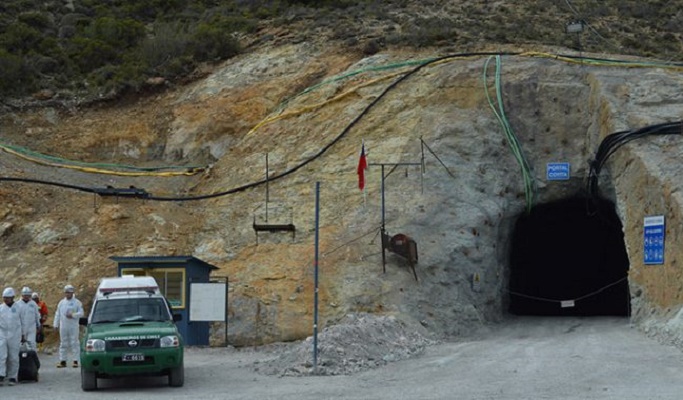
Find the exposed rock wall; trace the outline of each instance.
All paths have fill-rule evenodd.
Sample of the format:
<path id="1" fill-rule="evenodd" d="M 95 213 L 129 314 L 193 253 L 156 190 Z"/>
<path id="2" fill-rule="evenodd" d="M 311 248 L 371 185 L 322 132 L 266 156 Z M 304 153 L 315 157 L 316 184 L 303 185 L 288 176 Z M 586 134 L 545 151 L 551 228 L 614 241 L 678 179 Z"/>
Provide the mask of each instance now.
<path id="1" fill-rule="evenodd" d="M 96 147 L 98 156 L 108 154 L 119 162 L 153 164 L 181 160 L 190 164 L 213 161 L 201 176 L 170 178 L 100 176 L 29 164 L 4 154 L 0 159 L 3 173 L 94 186 L 144 187 L 153 194 L 173 196 L 215 194 L 265 179 L 265 154 L 269 156 L 269 223 L 295 223 L 297 235 L 260 233 L 258 243 L 251 222 L 265 220 L 266 185 L 206 200 L 179 202 L 93 200 L 90 196 L 58 189 L 2 183 L 3 285 L 35 285 L 55 305 L 64 282 L 75 283 L 87 298 L 101 277 L 116 272 L 110 256 L 192 254 L 221 268 L 215 274 L 231 278 L 229 343 L 243 345 L 300 339 L 312 334 L 315 184 L 320 181 L 320 300 L 321 328 L 335 323 L 350 312 L 381 313 L 420 323 L 436 336 L 464 335 L 502 317 L 506 309 L 510 244 L 516 218 L 526 210 L 524 187 L 519 167 L 490 104 L 498 105 L 495 89 L 495 60 L 487 57 L 455 58 L 426 66 L 388 90 L 389 86 L 415 66 L 405 61 L 426 59 L 435 55 L 388 52 L 362 59 L 304 44 L 265 50 L 231 60 L 200 83 L 131 105 L 127 110 L 84 110 L 73 113 L 5 116 L 1 119 L 8 139 L 47 153 L 78 158 Z M 501 104 L 529 162 L 537 184 L 536 202 L 551 202 L 583 191 L 589 162 L 603 137 L 611 132 L 680 119 L 680 84 L 677 74 L 663 69 L 633 69 L 572 63 L 551 59 L 509 55 L 500 59 Z M 682 304 L 678 260 L 680 204 L 677 179 L 680 137 L 656 137 L 634 142 L 616 151 L 599 183 L 603 195 L 617 203 L 631 263 L 630 279 L 634 321 L 662 326 Z M 370 164 L 385 163 L 385 221 L 388 234 L 409 234 L 419 245 L 418 282 L 402 258 L 388 252 L 384 274 L 378 234 L 382 220 L 381 167 L 373 164 L 367 172 L 367 195 L 357 190 L 356 162 L 364 139 Z M 667 217 L 667 252 L 664 266 L 642 266 L 642 219 L 657 213 Z M 558 161 L 572 163 L 571 181 L 545 182 L 545 164 Z M 141 127 L 145 139 L 131 140 L 135 125 Z M 421 162 L 424 155 L 425 168 L 389 164 Z M 42 126 L 41 135 L 23 136 L 34 126 Z"/>
<path id="2" fill-rule="evenodd" d="M 631 263 L 629 278 L 632 294 L 633 320 L 654 330 L 678 312 L 682 303 L 681 273 L 680 258 L 681 219 L 680 172 L 681 136 L 651 136 L 623 147 L 614 155 L 610 170 L 622 219 L 624 223 L 625 239 Z M 622 130 L 630 126 L 645 126 L 663 121 L 680 119 L 682 102 L 680 78 L 675 74 L 647 71 L 638 75 L 640 79 L 634 80 L 630 74 L 623 73 L 610 77 L 602 77 L 604 98 L 612 112 L 609 124 L 613 130 Z M 663 265 L 645 265 L 643 251 L 643 218 L 651 215 L 664 215 L 666 222 L 665 260 Z"/>

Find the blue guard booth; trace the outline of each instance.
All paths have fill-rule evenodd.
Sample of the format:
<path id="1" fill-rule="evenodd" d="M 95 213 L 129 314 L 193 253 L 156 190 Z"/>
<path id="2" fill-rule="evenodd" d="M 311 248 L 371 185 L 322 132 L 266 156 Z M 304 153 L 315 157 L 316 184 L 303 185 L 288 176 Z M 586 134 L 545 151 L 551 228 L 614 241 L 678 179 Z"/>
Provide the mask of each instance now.
<path id="1" fill-rule="evenodd" d="M 209 322 L 201 321 L 190 321 L 189 315 L 191 296 L 190 283 L 210 283 L 210 272 L 218 268 L 192 256 L 147 256 L 145 257 L 109 257 L 118 263 L 118 275 L 149 276 L 154 277 L 162 293 L 168 300 L 171 305 L 173 314 L 182 314 L 182 320 L 177 322 L 177 326 L 187 345 L 209 345 Z"/>

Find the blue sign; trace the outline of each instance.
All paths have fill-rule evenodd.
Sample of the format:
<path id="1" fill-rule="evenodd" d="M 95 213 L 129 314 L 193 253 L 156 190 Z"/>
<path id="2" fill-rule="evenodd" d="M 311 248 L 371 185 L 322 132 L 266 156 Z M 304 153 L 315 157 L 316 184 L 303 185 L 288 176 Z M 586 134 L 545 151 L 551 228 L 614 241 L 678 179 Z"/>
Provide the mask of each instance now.
<path id="1" fill-rule="evenodd" d="M 643 251 L 645 264 L 664 264 L 665 223 L 664 216 L 650 216 L 644 218 L 644 247 Z"/>
<path id="2" fill-rule="evenodd" d="M 560 180 L 569 180 L 570 176 L 570 163 L 547 163 L 547 181 Z"/>

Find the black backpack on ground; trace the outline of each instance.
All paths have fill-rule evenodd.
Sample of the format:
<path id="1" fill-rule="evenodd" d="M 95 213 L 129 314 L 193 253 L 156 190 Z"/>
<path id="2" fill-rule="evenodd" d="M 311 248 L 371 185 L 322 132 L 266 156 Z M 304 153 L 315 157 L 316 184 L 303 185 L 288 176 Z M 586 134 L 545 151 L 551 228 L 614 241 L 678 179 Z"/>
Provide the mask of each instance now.
<path id="1" fill-rule="evenodd" d="M 25 343 L 22 343 L 19 355 L 19 366 L 18 381 L 23 382 L 30 381 L 37 382 L 39 377 L 38 371 L 40 367 L 40 362 L 36 351 L 28 349 Z"/>

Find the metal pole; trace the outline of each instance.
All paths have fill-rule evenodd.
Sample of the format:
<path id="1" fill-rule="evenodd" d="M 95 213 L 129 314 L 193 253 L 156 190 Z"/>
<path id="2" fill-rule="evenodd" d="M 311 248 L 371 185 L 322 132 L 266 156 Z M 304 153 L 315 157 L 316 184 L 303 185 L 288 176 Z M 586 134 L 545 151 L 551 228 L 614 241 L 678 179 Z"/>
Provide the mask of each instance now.
<path id="1" fill-rule="evenodd" d="M 318 264 L 319 256 L 319 206 L 320 182 L 316 182 L 315 218 L 315 246 L 314 269 L 314 312 L 313 335 L 313 358 L 314 374 L 317 374 L 317 358 L 318 352 L 317 348 L 318 320 L 318 292 L 319 262 Z"/>
<path id="2" fill-rule="evenodd" d="M 385 239 L 385 175 L 384 170 L 385 166 L 383 163 L 381 166 L 381 211 L 382 215 L 381 222 L 381 235 L 382 251 L 382 255 L 383 273 L 387 272 L 386 271 L 386 261 L 385 250 L 386 246 Z"/>
<path id="3" fill-rule="evenodd" d="M 268 157 L 268 153 L 266 153 L 266 192 L 265 213 L 265 221 L 267 224 L 268 220 L 268 212 L 269 192 L 269 170 Z"/>
<path id="4" fill-rule="evenodd" d="M 228 293 L 230 293 L 230 283 L 228 278 L 226 275 L 225 280 L 225 347 L 228 347 L 228 307 L 230 303 L 228 299 Z"/>
<path id="5" fill-rule="evenodd" d="M 424 146 L 424 142 L 421 137 L 420 139 L 421 145 L 421 194 L 424 194 L 424 175 L 426 171 L 425 168 L 425 159 Z"/>
<path id="6" fill-rule="evenodd" d="M 385 169 L 385 165 L 383 163 L 381 166 L 381 214 L 382 212 L 381 219 L 381 223 L 383 229 L 385 226 L 385 172 L 384 174 Z"/>
<path id="7" fill-rule="evenodd" d="M 382 177 L 381 182 L 381 229 L 382 251 L 382 255 L 383 271 L 386 272 L 386 260 L 385 251 L 387 244 L 385 238 L 386 237 L 385 232 L 386 232 L 385 227 L 385 166 L 389 165 L 394 166 L 408 166 L 413 165 L 418 166 L 423 164 L 421 163 L 370 163 L 369 166 L 374 166 L 378 165 L 381 166 L 381 173 Z"/>

